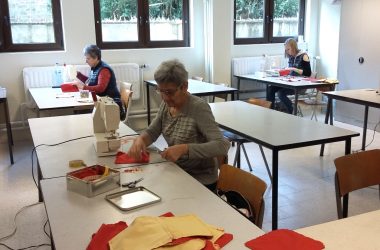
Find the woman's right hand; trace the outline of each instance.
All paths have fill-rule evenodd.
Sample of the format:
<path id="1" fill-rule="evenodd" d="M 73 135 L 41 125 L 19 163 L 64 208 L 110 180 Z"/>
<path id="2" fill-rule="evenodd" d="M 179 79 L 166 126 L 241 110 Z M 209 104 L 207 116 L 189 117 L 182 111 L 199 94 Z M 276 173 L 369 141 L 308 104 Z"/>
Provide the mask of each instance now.
<path id="1" fill-rule="evenodd" d="M 142 137 L 140 136 L 138 136 L 134 141 L 127 154 L 132 157 L 136 159 L 137 160 L 141 160 L 141 153 L 146 151 L 146 146 L 144 141 Z"/>

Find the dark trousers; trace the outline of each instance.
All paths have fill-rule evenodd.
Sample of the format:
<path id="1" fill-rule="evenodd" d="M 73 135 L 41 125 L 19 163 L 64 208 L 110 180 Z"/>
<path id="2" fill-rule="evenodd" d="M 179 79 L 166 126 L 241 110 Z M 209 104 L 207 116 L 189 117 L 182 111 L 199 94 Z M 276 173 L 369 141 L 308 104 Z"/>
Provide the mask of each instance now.
<path id="1" fill-rule="evenodd" d="M 272 102 L 272 108 L 274 107 L 275 99 L 276 92 L 281 102 L 283 103 L 287 110 L 287 113 L 292 114 L 293 112 L 293 105 L 291 101 L 287 96 L 289 95 L 293 95 L 294 94 L 294 90 L 280 87 L 274 86 L 268 86 L 267 96 L 267 100 Z"/>

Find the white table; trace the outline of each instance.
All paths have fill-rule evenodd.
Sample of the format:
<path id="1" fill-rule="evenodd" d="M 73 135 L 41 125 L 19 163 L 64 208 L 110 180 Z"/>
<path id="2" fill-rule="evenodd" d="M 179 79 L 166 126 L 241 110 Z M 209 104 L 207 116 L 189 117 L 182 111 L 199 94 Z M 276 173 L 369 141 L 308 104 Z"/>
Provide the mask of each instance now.
<path id="1" fill-rule="evenodd" d="M 140 184 L 161 197 L 162 201 L 158 203 L 127 212 L 122 211 L 113 206 L 104 199 L 105 194 L 101 194 L 93 198 L 89 198 L 66 190 L 65 178 L 46 179 L 41 181 L 43 195 L 53 237 L 55 249 L 85 249 L 90 241 L 92 234 L 96 232 L 102 223 L 110 224 L 122 220 L 129 224 L 138 216 L 146 215 L 151 216 L 158 216 L 170 211 L 176 215 L 195 214 L 207 223 L 224 228 L 226 232 L 233 234 L 234 238 L 224 249 L 244 249 L 244 243 L 265 233 L 210 191 L 173 163 L 167 162 L 164 163 L 152 164 L 143 166 L 144 179 Z M 119 190 L 115 189 L 109 194 Z"/>
<path id="2" fill-rule="evenodd" d="M 67 172 L 77 170 L 69 167 L 69 161 L 81 159 L 89 166 L 96 164 L 106 165 L 113 168 L 118 168 L 142 164 L 114 164 L 115 156 L 97 157 L 94 146 L 94 137 L 89 137 L 77 140 L 54 146 L 39 146 L 36 150 L 38 161 L 38 168 L 39 180 L 47 178 L 65 177 Z M 76 115 L 52 117 L 28 119 L 34 145 L 37 146 L 41 144 L 54 144 L 81 137 L 92 136 L 93 134 L 92 118 L 91 114 L 84 114 L 80 115 Z M 121 122 L 119 129 L 120 136 L 129 135 L 136 135 L 135 131 L 131 129 Z M 162 162 L 163 160 L 158 153 L 151 152 L 150 162 Z M 122 150 L 126 151 L 133 141 L 123 146 Z M 40 200 L 42 198 L 40 194 Z"/>
<path id="3" fill-rule="evenodd" d="M 189 79 L 188 82 L 188 92 L 193 95 L 200 96 L 214 96 L 220 94 L 230 94 L 231 96 L 231 100 L 234 100 L 234 93 L 237 92 L 237 89 L 216 84 L 209 83 L 197 80 Z M 156 81 L 152 80 L 148 80 L 144 82 L 146 83 L 147 102 L 147 106 L 148 124 L 149 125 L 151 121 L 150 100 L 150 96 L 149 87 L 156 87 L 157 85 Z"/>
<path id="4" fill-rule="evenodd" d="M 255 75 L 233 75 L 238 78 L 237 89 L 238 89 L 237 96 L 238 101 L 239 99 L 240 81 L 243 80 L 255 81 L 266 84 L 267 90 L 269 85 L 277 86 L 280 87 L 294 90 L 294 97 L 295 95 L 294 104 L 294 109 L 293 114 L 297 116 L 298 101 L 299 91 L 307 89 L 323 87 L 329 87 L 331 91 L 335 89 L 335 84 L 320 82 L 312 82 L 303 77 L 288 77 L 284 76 L 280 77 L 272 77 L 268 76 L 264 77 L 260 77 Z"/>
<path id="5" fill-rule="evenodd" d="M 335 98 L 335 100 L 343 101 L 360 105 L 363 105 L 365 109 L 364 110 L 363 132 L 362 137 L 362 146 L 361 150 L 365 151 L 366 143 L 366 139 L 368 119 L 368 115 L 369 107 L 380 108 L 380 94 L 374 89 L 356 89 L 352 90 L 346 90 L 323 92 L 328 98 L 327 110 L 325 118 L 325 123 L 327 124 L 330 117 L 330 124 L 333 125 L 333 107 L 332 102 Z M 323 147 L 321 147 L 321 151 L 323 154 Z"/>
<path id="6" fill-rule="evenodd" d="M 79 92 L 70 92 L 62 93 L 61 89 L 59 88 L 45 87 L 47 88 L 29 88 L 30 93 L 37 105 L 38 111 L 38 115 L 39 117 L 39 112 L 45 110 L 70 108 L 74 110 L 74 112 L 80 110 L 89 110 L 93 108 L 94 104 L 91 95 L 87 98 L 80 98 Z"/>
<path id="7" fill-rule="evenodd" d="M 287 114 L 240 101 L 232 101 L 230 102 L 222 102 L 210 104 L 215 119 L 219 126 L 249 140 L 272 150 L 272 176 L 273 180 L 272 197 L 272 230 L 277 229 L 278 207 L 278 185 L 279 151 L 333 142 L 345 141 L 345 154 L 351 153 L 351 138 L 359 135 L 359 133 L 320 123 Z"/>
<path id="8" fill-rule="evenodd" d="M 380 210 L 370 212 L 330 222 L 325 223 L 296 230 L 297 232 L 314 239 L 323 242 L 325 246 L 325 249 L 332 250 L 371 250 L 380 249 Z"/>

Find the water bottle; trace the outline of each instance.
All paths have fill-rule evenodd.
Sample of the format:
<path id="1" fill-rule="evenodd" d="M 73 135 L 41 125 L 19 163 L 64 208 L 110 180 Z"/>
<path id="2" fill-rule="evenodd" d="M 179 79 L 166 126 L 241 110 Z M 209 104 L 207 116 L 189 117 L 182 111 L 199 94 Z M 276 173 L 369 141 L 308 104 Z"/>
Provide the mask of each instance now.
<path id="1" fill-rule="evenodd" d="M 62 69 L 60 68 L 58 63 L 55 64 L 54 79 L 54 84 L 55 86 L 59 86 L 61 85 L 63 81 L 62 74 Z"/>

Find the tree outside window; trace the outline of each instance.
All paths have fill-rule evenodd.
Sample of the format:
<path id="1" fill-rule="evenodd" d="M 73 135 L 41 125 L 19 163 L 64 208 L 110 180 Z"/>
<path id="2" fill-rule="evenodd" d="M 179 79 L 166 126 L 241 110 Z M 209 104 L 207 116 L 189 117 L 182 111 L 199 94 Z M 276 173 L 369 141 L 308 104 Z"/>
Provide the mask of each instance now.
<path id="1" fill-rule="evenodd" d="M 305 0 L 235 0 L 234 27 L 234 44 L 241 44 L 264 43 L 283 42 L 289 37 L 295 37 L 299 35 L 303 35 L 304 20 L 305 4 Z"/>
<path id="2" fill-rule="evenodd" d="M 135 0 L 94 0 L 96 25 L 96 33 L 98 45 L 103 48 L 133 48 L 156 47 L 173 47 L 178 46 L 180 47 L 189 46 L 189 39 L 188 0 L 151 0 L 147 1 Z"/>
<path id="3" fill-rule="evenodd" d="M 1 24 L 0 34 L 1 38 L 0 51 L 28 51 L 51 50 L 58 50 L 63 49 L 63 41 L 60 8 L 59 0 L 9 0 L 1 2 L 0 11 L 3 17 L 4 17 Z"/>

